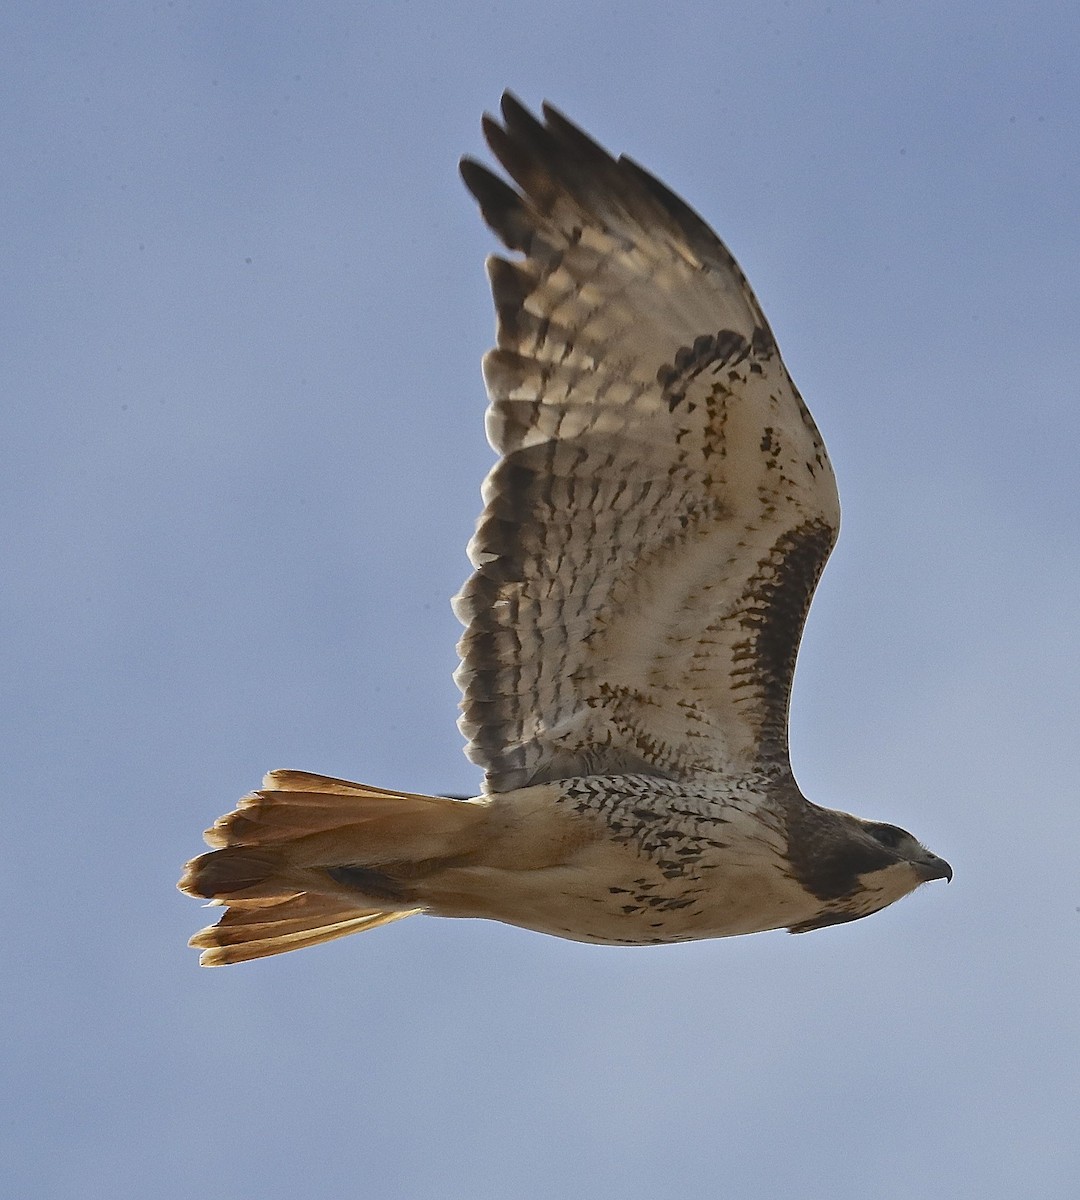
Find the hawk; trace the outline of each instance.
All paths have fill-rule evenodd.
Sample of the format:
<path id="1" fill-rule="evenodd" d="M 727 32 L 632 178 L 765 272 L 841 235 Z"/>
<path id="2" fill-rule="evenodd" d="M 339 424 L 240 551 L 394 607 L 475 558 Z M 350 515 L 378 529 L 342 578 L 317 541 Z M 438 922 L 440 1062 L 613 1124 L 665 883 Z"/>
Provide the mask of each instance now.
<path id="1" fill-rule="evenodd" d="M 307 946 L 415 914 L 488 918 L 586 943 L 648 945 L 780 929 L 801 933 L 876 913 L 927 881 L 952 877 L 951 867 L 902 828 L 818 806 L 802 796 L 788 761 L 788 711 L 797 650 L 812 594 L 837 535 L 840 513 L 834 476 L 820 434 L 788 373 L 765 316 L 732 255 L 696 212 L 628 157 L 614 158 L 550 105 L 539 120 L 506 93 L 499 120 L 484 117 L 485 139 L 509 180 L 466 157 L 460 169 L 485 221 L 513 255 L 487 262 L 497 316 L 497 346 L 484 358 L 488 438 L 500 457 L 483 485 L 484 509 L 468 551 L 474 572 L 453 604 L 465 628 L 460 644 L 461 725 L 470 759 L 484 770 L 482 794 L 472 799 L 419 795 L 294 771 L 275 771 L 205 834 L 212 851 L 188 863 L 181 890 L 227 907 L 219 923 L 194 935 L 205 965 L 227 964 Z"/>

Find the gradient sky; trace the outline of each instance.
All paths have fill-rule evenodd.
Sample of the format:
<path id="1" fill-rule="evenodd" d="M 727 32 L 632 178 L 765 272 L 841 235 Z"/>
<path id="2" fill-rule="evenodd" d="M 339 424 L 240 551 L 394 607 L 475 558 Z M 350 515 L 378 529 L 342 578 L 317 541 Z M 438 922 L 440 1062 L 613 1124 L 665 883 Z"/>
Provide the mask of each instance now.
<path id="1" fill-rule="evenodd" d="M 3 389 L 0 494 L 4 819 L 0 1192 L 22 1198 L 497 1200 L 827 1197 L 831 1200 L 1073 1198 L 1080 1168 L 1080 806 L 1077 802 L 1080 236 L 1080 11 L 1074 3 L 265 3 L 10 3 L 0 13 Z M 488 923 L 417 919 L 279 959 L 205 972 L 184 941 L 208 916 L 173 887 L 203 828 L 274 767 L 301 768 L 414 790 L 475 791 L 456 728 L 452 612 L 487 466 L 479 360 L 494 331 L 482 260 L 495 246 L 455 174 L 460 153 L 483 154 L 479 118 L 509 85 L 531 106 L 548 97 L 607 146 L 637 157 L 705 215 L 743 263 L 830 448 L 844 498 L 844 531 L 814 606 L 797 677 L 792 736 L 795 771 L 810 798 L 908 827 L 955 865 L 953 886 L 934 885 L 872 919 L 794 939 L 783 933 L 647 950 L 584 947 Z"/>

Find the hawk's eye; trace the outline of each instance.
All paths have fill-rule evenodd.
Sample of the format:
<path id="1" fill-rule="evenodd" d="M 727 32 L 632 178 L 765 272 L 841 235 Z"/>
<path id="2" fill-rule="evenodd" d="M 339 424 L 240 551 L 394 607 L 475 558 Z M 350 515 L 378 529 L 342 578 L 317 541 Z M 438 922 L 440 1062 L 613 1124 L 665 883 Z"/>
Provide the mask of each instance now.
<path id="1" fill-rule="evenodd" d="M 876 824 L 871 831 L 876 840 L 890 849 L 896 849 L 904 838 L 908 836 L 905 832 L 897 827 L 886 824 Z"/>

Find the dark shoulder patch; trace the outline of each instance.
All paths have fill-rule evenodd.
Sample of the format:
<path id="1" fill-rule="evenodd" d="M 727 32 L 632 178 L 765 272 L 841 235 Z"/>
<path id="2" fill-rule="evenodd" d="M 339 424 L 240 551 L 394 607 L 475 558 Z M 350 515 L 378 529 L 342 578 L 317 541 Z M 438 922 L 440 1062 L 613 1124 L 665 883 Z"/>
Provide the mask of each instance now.
<path id="1" fill-rule="evenodd" d="M 854 894 L 860 887 L 859 876 L 888 866 L 896 861 L 896 856 L 882 846 L 854 836 L 841 816 L 801 800 L 786 805 L 787 854 L 794 876 L 805 889 L 821 901 L 834 901 Z M 836 920 L 822 919 L 824 924 L 840 923 L 855 917 L 832 913 Z M 819 927 L 810 923 L 807 928 Z"/>

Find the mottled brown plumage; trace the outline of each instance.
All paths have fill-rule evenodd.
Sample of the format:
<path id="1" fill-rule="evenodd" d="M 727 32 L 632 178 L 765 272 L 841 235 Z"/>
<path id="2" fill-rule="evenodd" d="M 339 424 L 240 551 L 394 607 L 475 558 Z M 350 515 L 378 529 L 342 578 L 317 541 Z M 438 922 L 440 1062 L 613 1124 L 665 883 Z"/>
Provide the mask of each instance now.
<path id="1" fill-rule="evenodd" d="M 702 219 L 629 158 L 615 159 L 548 105 L 540 122 L 507 94 L 500 122 L 485 117 L 484 135 L 513 185 L 467 158 L 461 171 L 488 224 L 518 258 L 489 260 L 498 344 L 484 359 L 488 438 L 501 457 L 483 487 L 484 510 L 468 552 L 476 570 L 454 603 L 465 630 L 460 645 L 461 724 L 469 757 L 485 771 L 483 795 L 472 802 L 411 795 L 280 771 L 210 833 L 218 850 L 191 862 L 181 887 L 230 906 L 220 924 L 196 935 L 206 963 L 229 962 L 313 943 L 415 912 L 488 917 L 584 941 L 641 945 L 786 927 L 798 932 L 867 915 L 950 869 L 902 830 L 815 806 L 801 796 L 788 763 L 787 722 L 795 659 L 811 597 L 839 529 L 839 501 L 825 446 L 781 359 L 773 333 L 734 259 Z"/>

